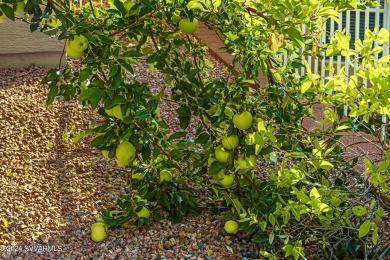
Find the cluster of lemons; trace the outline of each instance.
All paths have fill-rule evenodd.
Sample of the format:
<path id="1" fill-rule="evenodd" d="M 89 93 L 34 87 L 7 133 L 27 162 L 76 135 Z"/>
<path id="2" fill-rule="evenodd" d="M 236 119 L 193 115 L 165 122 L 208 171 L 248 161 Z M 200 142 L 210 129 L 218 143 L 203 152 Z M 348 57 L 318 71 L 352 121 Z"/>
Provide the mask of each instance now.
<path id="1" fill-rule="evenodd" d="M 217 146 L 215 150 L 215 158 L 210 158 L 209 162 L 210 166 L 213 161 L 218 161 L 222 163 L 227 163 L 231 155 L 230 151 L 236 148 L 239 144 L 239 139 L 238 135 L 234 134 L 233 135 L 227 136 L 222 137 L 221 145 Z M 251 127 L 253 120 L 252 115 L 247 111 L 245 111 L 240 114 L 235 114 L 233 117 L 233 123 L 236 128 L 240 130 L 245 130 Z M 237 162 L 240 168 L 240 169 L 249 170 L 254 169 L 256 165 L 256 158 L 253 154 L 246 159 L 243 153 L 237 158 Z M 226 171 L 223 168 L 214 178 L 224 187 L 228 187 L 234 184 L 234 174 L 225 174 Z"/>

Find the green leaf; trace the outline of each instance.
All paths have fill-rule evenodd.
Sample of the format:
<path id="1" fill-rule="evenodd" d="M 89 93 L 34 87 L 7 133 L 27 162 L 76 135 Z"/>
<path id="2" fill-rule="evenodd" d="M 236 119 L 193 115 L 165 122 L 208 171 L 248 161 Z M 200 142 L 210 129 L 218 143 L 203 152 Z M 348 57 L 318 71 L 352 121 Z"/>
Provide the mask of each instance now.
<path id="1" fill-rule="evenodd" d="M 179 115 L 184 116 L 191 116 L 191 112 L 189 108 L 184 106 L 181 107 L 176 110 L 176 111 Z"/>
<path id="2" fill-rule="evenodd" d="M 387 29 L 383 28 L 381 28 L 377 36 L 377 40 L 379 44 L 383 44 L 387 42 L 389 38 L 389 31 Z"/>
<path id="3" fill-rule="evenodd" d="M 203 144 L 207 143 L 210 138 L 210 135 L 207 133 L 204 132 L 200 134 L 195 141 L 196 143 Z"/>
<path id="4" fill-rule="evenodd" d="M 357 216 L 361 216 L 365 215 L 367 211 L 365 207 L 358 205 L 360 206 L 356 206 L 352 208 L 352 212 Z"/>
<path id="5" fill-rule="evenodd" d="M 4 13 L 7 17 L 8 18 L 14 21 L 15 20 L 15 16 L 14 14 L 13 7 L 12 9 L 9 5 L 5 4 L 1 4 L 0 7 L 0 8 Z"/>
<path id="6" fill-rule="evenodd" d="M 271 234 L 269 236 L 269 242 L 268 240 L 269 244 L 273 244 L 273 243 L 275 236 L 273 232 L 271 232 Z"/>
<path id="7" fill-rule="evenodd" d="M 80 97 L 79 95 L 80 100 L 85 101 L 91 100 L 95 95 L 99 95 L 101 93 L 98 89 L 94 88 L 88 88 L 90 89 L 83 90 L 80 95 Z"/>
<path id="8" fill-rule="evenodd" d="M 361 238 L 365 236 L 369 233 L 371 227 L 371 223 L 370 220 L 367 220 L 360 226 L 359 231 L 359 238 Z"/>
<path id="9" fill-rule="evenodd" d="M 94 63 L 95 62 L 95 58 L 93 57 L 86 57 L 82 62 L 86 64 Z"/>
<path id="10" fill-rule="evenodd" d="M 311 200 L 313 200 L 320 199 L 321 197 L 320 193 L 318 191 L 314 186 L 310 192 L 310 196 L 309 194 Z"/>
<path id="11" fill-rule="evenodd" d="M 313 82 L 309 80 L 307 81 L 305 81 L 301 86 L 301 94 L 303 94 L 309 90 L 312 85 Z"/>
<path id="12" fill-rule="evenodd" d="M 113 100 L 112 98 L 110 105 L 111 103 L 110 107 L 112 107 L 116 105 L 122 104 L 126 104 L 126 99 L 121 95 L 117 95 L 115 96 L 114 96 Z"/>
<path id="13" fill-rule="evenodd" d="M 340 198 L 332 196 L 330 201 L 333 206 L 337 207 L 341 204 L 342 200 Z"/>
<path id="14" fill-rule="evenodd" d="M 264 155 L 262 156 L 270 154 L 273 150 L 273 146 L 271 145 L 270 145 L 266 147 L 261 149 L 260 153 L 258 154 L 260 155 Z"/>
<path id="15" fill-rule="evenodd" d="M 288 244 L 286 245 L 281 249 L 286 252 L 285 257 L 287 257 L 293 254 L 294 247 L 292 245 Z"/>
<path id="16" fill-rule="evenodd" d="M 119 67 L 118 65 L 113 65 L 110 70 L 110 72 L 108 76 L 111 78 L 112 77 L 117 74 Z"/>
<path id="17" fill-rule="evenodd" d="M 56 84 L 52 84 L 51 86 L 50 84 L 50 89 L 47 97 L 46 104 L 48 105 L 52 104 L 54 100 L 58 93 L 58 88 Z"/>
<path id="18" fill-rule="evenodd" d="M 137 111 L 134 115 L 135 118 L 140 119 L 145 119 L 149 117 L 150 116 L 149 112 L 145 110 L 140 110 L 142 111 Z"/>
<path id="19" fill-rule="evenodd" d="M 270 155 L 270 157 L 269 157 L 272 162 L 276 163 L 277 161 L 277 156 L 275 152 L 271 152 Z"/>
<path id="20" fill-rule="evenodd" d="M 285 33 L 289 35 L 291 40 L 300 48 L 303 48 L 304 46 L 304 40 L 300 31 L 297 29 L 293 27 L 289 27 L 285 29 Z"/>
<path id="21" fill-rule="evenodd" d="M 327 212 L 331 210 L 331 207 L 328 205 L 324 203 L 321 203 L 320 206 L 320 208 L 319 208 L 321 212 Z"/>
<path id="22" fill-rule="evenodd" d="M 168 126 L 165 121 L 161 118 L 157 118 L 156 121 L 158 125 L 165 129 L 168 129 Z"/>
<path id="23" fill-rule="evenodd" d="M 321 162 L 319 166 L 320 170 L 321 169 L 329 170 L 333 168 L 334 166 L 333 164 L 327 161 L 323 160 L 321 160 Z"/>
<path id="24" fill-rule="evenodd" d="M 332 122 L 334 122 L 336 120 L 337 114 L 334 112 L 329 108 L 325 108 L 324 110 L 324 114 L 326 117 L 327 118 Z"/>
<path id="25" fill-rule="evenodd" d="M 378 228 L 375 228 L 372 234 L 372 241 L 374 245 L 377 245 L 378 239 Z"/>
<path id="26" fill-rule="evenodd" d="M 191 117 L 189 116 L 180 116 L 179 118 L 180 122 L 180 126 L 182 130 L 184 130 L 189 126 L 191 119 Z"/>
<path id="27" fill-rule="evenodd" d="M 177 139 L 183 137 L 187 135 L 187 132 L 185 131 L 180 131 L 182 132 L 177 132 L 170 135 L 169 140 Z"/>
<path id="28" fill-rule="evenodd" d="M 122 82 L 121 83 L 122 76 L 119 68 L 118 71 L 118 72 L 113 76 L 111 84 L 111 88 L 115 90 L 116 89 L 120 86 Z"/>
<path id="29" fill-rule="evenodd" d="M 188 2 L 187 7 L 189 9 L 197 9 L 202 10 L 203 8 L 202 4 L 198 1 L 196 0 L 192 0 Z"/>
<path id="30" fill-rule="evenodd" d="M 372 173 L 372 176 L 370 180 L 374 185 L 376 187 L 381 186 L 383 189 L 386 185 L 386 178 L 382 175 L 378 173 L 374 173 L 373 175 Z"/>
<path id="31" fill-rule="evenodd" d="M 123 14 L 121 15 L 125 15 L 127 14 L 127 10 L 126 10 L 122 1 L 118 0 L 114 0 L 114 4 L 117 9 Z"/>
<path id="32" fill-rule="evenodd" d="M 136 51 L 128 51 L 124 52 L 122 56 L 127 57 L 143 57 L 144 55 L 143 53 Z"/>
<path id="33" fill-rule="evenodd" d="M 307 203 L 310 201 L 309 197 L 303 192 L 301 191 L 296 192 L 295 194 L 299 200 L 301 202 L 306 204 Z"/>
<path id="34" fill-rule="evenodd" d="M 91 135 L 93 133 L 92 129 L 88 129 L 86 130 L 81 132 L 76 136 L 73 138 L 73 142 L 76 144 L 80 142 L 80 140 L 86 136 Z"/>
<path id="35" fill-rule="evenodd" d="M 318 13 L 318 16 L 329 17 L 333 19 L 338 25 L 339 23 L 339 22 L 338 18 L 339 14 L 338 10 L 333 7 L 335 6 L 326 6 L 322 8 L 321 8 Z"/>
<path id="36" fill-rule="evenodd" d="M 258 231 L 252 238 L 251 240 L 254 242 L 259 243 L 266 242 L 264 241 L 269 241 L 269 237 L 267 233 L 263 231 Z"/>
<path id="37" fill-rule="evenodd" d="M 61 78 L 62 74 L 58 69 L 52 69 L 50 70 L 49 70 L 46 76 L 41 82 L 41 84 L 43 84 L 54 80 L 57 79 Z"/>
<path id="38" fill-rule="evenodd" d="M 346 125 L 343 125 L 338 127 L 334 130 L 337 131 L 335 132 L 342 131 L 349 129 L 350 127 Z"/>
<path id="39" fill-rule="evenodd" d="M 268 217 L 268 219 L 269 223 L 273 226 L 275 226 L 275 217 L 271 212 Z"/>
<path id="40" fill-rule="evenodd" d="M 149 56 L 146 60 L 147 61 L 145 62 L 149 64 L 154 63 L 160 60 L 161 58 L 161 56 L 157 53 L 153 53 L 153 54 Z"/>

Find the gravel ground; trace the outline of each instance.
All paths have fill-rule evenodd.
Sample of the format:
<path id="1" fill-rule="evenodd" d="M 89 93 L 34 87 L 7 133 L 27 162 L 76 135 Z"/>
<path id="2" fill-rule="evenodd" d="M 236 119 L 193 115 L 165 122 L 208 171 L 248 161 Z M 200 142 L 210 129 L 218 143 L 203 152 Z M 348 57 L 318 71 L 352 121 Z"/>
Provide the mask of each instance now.
<path id="1" fill-rule="evenodd" d="M 124 228 L 111 230 L 108 237 L 103 243 L 97 244 L 91 241 L 89 228 L 103 208 L 111 208 L 115 206 L 116 197 L 125 192 L 125 173 L 112 162 L 103 158 L 98 150 L 90 148 L 88 137 L 78 144 L 71 143 L 71 138 L 97 120 L 97 116 L 81 106 L 75 101 L 65 102 L 59 99 L 50 106 L 46 106 L 47 87 L 38 84 L 49 68 L 31 66 L 24 69 L 10 69 L 0 70 L 0 194 L 1 201 L 0 214 L 0 259 L 199 259 L 249 259 L 258 258 L 259 245 L 249 241 L 244 235 L 228 236 L 223 230 L 223 221 L 206 210 L 198 217 L 188 216 L 179 224 L 163 220 L 133 231 Z M 140 77 L 153 83 L 154 88 L 159 89 L 163 82 L 159 74 L 149 75 L 144 67 L 140 66 Z M 162 111 L 172 128 L 176 127 L 178 120 L 173 113 L 175 107 L 171 104 L 164 104 Z M 210 71 L 211 75 L 223 75 L 224 70 L 215 60 L 216 68 Z"/>
<path id="2" fill-rule="evenodd" d="M 228 236 L 223 230 L 223 221 L 209 211 L 203 211 L 199 217 L 188 216 L 180 223 L 175 223 L 165 220 L 134 230 L 122 228 L 109 231 L 109 235 L 103 243 L 97 244 L 91 241 L 89 228 L 104 208 L 114 208 L 117 197 L 125 193 L 126 173 L 112 161 L 104 159 L 99 151 L 90 147 L 90 138 L 86 138 L 76 145 L 70 140 L 81 131 L 100 118 L 87 107 L 83 108 L 77 101 L 65 102 L 59 98 L 50 106 L 45 105 L 48 88 L 38 84 L 45 75 L 49 68 L 31 66 L 23 69 L 4 69 L 0 71 L 0 259 L 200 259 L 256 259 L 261 245 L 251 242 L 242 233 L 235 236 Z M 135 70 L 139 80 L 151 83 L 153 93 L 157 93 L 163 86 L 163 77 L 158 73 L 150 74 L 147 64 L 142 64 Z M 176 104 L 166 101 L 160 107 L 162 115 L 172 131 L 179 129 L 179 120 L 176 115 Z M 216 66 L 209 71 L 211 77 L 226 76 L 226 71 L 221 64 L 210 58 Z M 188 129 L 194 130 L 196 125 L 196 117 Z M 69 61 L 69 65 L 74 67 L 79 64 Z M 388 217 L 383 226 L 389 227 Z M 166 98 L 171 93 L 167 88 Z"/>

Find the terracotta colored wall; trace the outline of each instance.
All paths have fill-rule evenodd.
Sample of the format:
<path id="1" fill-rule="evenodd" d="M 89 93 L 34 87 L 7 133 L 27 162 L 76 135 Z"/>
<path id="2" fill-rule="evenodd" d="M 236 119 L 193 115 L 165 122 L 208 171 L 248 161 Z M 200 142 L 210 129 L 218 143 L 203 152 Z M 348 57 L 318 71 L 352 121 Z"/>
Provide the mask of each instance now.
<path id="1" fill-rule="evenodd" d="M 64 41 L 58 41 L 57 38 L 52 38 L 38 31 L 31 33 L 29 29 L 29 25 L 20 21 L 8 21 L 0 25 L 0 68 L 25 67 L 34 64 L 38 66 L 58 66 L 63 48 Z M 62 62 L 65 63 L 65 55 Z"/>

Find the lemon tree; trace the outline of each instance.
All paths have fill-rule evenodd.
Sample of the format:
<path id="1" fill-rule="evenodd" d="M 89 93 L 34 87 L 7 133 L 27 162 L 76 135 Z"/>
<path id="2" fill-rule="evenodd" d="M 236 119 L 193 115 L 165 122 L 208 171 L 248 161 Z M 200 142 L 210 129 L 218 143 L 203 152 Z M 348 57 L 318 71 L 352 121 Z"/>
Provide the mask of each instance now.
<path id="1" fill-rule="evenodd" d="M 389 116 L 389 56 L 376 57 L 388 42 L 389 32 L 381 27 L 365 31 L 365 40 L 357 40 L 353 49 L 349 36 L 338 31 L 329 43 L 319 44 L 327 20 L 338 21 L 340 11 L 362 9 L 379 4 L 373 1 L 340 0 L 336 1 L 315 0 L 249 1 L 227 0 L 138 0 L 130 1 L 110 0 L 105 7 L 91 2 L 80 9 L 73 9 L 70 1 L 4 0 L 0 2 L 0 22 L 10 22 L 15 19 L 27 21 L 32 31 L 39 30 L 63 42 L 69 58 L 80 60 L 80 68 L 53 68 L 41 82 L 49 86 L 47 103 L 52 104 L 58 95 L 66 100 L 77 99 L 105 119 L 76 138 L 92 135 L 91 145 L 132 173 L 128 184 L 133 190 L 132 196 L 124 195 L 117 199 L 117 210 L 103 210 L 102 219 L 109 226 L 118 227 L 130 222 L 142 226 L 160 218 L 153 206 L 161 205 L 171 220 L 180 221 L 187 214 L 198 214 L 201 210 L 193 189 L 202 190 L 207 196 L 208 208 L 223 206 L 230 209 L 221 216 L 226 221 L 225 232 L 235 234 L 241 229 L 251 240 L 263 244 L 262 256 L 274 259 L 286 257 L 305 257 L 307 249 L 322 253 L 321 257 L 371 258 L 384 255 L 389 249 L 383 241 L 381 221 L 389 207 L 388 192 L 390 153 L 381 133 L 386 124 L 382 116 Z M 209 72 L 214 66 L 208 59 L 207 48 L 202 42 L 191 36 L 198 28 L 200 22 L 221 35 L 226 52 L 233 54 L 234 58 L 225 78 L 221 76 L 211 77 Z M 365 157 L 365 175 L 354 170 L 359 158 L 343 157 L 347 150 L 339 141 L 343 131 L 368 132 L 385 158 L 380 162 Z M 308 63 L 301 60 L 306 56 L 318 57 L 321 61 L 332 56 L 349 58 L 357 69 L 357 74 L 347 78 L 344 73 L 324 78 L 312 72 Z M 165 85 L 157 93 L 152 92 L 149 83 L 138 81 L 134 71 L 140 61 L 145 61 L 151 72 L 160 72 Z M 176 113 L 181 130 L 171 131 L 158 110 L 166 94 L 177 106 Z M 305 129 L 302 124 L 304 118 L 313 118 L 312 107 L 315 103 L 332 107 L 323 111 L 326 119 L 319 123 L 331 125 L 325 129 Z M 191 118 L 197 122 L 194 135 L 188 134 Z M 343 106 L 348 103 L 352 110 L 343 121 Z M 25 14 L 15 12 L 23 2 Z M 258 80 L 261 74 L 268 78 L 267 84 Z M 359 186 L 368 187 L 363 192 L 355 191 Z M 241 64 L 242 70 L 235 72 L 233 67 Z M 304 34 L 301 29 L 302 25 L 308 28 Z M 359 185 L 349 183 L 354 178 Z"/>

